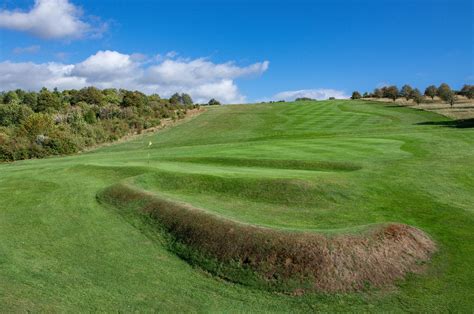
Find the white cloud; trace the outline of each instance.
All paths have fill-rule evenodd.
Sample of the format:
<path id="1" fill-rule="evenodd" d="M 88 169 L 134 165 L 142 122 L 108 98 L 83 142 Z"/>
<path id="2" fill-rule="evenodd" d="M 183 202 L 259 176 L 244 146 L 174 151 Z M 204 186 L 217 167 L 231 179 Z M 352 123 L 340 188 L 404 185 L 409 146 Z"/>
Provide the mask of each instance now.
<path id="1" fill-rule="evenodd" d="M 2 89 L 9 90 L 19 88 L 30 90 L 37 90 L 44 86 L 51 88 L 57 87 L 60 89 L 79 88 L 85 86 L 86 82 L 83 78 L 74 77 L 70 76 L 71 71 L 75 65 L 66 65 L 59 63 L 50 62 L 50 63 L 37 64 L 30 62 L 15 63 L 8 61 L 0 62 L 0 85 Z"/>
<path id="2" fill-rule="evenodd" d="M 13 49 L 13 53 L 18 54 L 28 53 L 32 54 L 36 53 L 40 50 L 40 46 L 38 45 L 31 45 L 33 46 L 23 47 L 17 47 Z"/>
<path id="3" fill-rule="evenodd" d="M 166 55 L 167 58 L 171 58 L 171 59 L 179 55 L 178 54 L 176 51 L 169 51 Z"/>
<path id="4" fill-rule="evenodd" d="M 268 69 L 269 62 L 265 61 L 260 63 L 256 63 L 246 67 L 240 67 L 231 62 L 216 64 L 209 61 L 203 58 L 193 60 L 172 60 L 168 59 L 157 65 L 151 66 L 148 68 L 143 78 L 144 82 L 172 85 L 178 84 L 188 86 L 203 84 L 210 82 L 216 82 L 222 80 L 234 79 L 239 77 L 251 75 L 260 75 Z"/>
<path id="5" fill-rule="evenodd" d="M 36 36 L 47 39 L 66 38 L 78 38 L 87 35 L 96 36 L 105 30 L 106 24 L 94 26 L 84 20 L 82 14 L 82 10 L 67 0 L 35 0 L 35 4 L 31 10 L 26 12 L 15 10 L 0 10 L 0 28 L 3 28 L 27 32 Z"/>
<path id="6" fill-rule="evenodd" d="M 100 86 L 104 84 L 108 85 L 112 83 L 126 79 L 127 80 L 136 76 L 141 72 L 137 62 L 133 61 L 131 56 L 114 51 L 106 50 L 108 51 L 100 51 L 84 60 L 84 61 L 75 65 L 71 73 L 72 76 L 82 77 L 86 79 L 89 84 Z"/>
<path id="7" fill-rule="evenodd" d="M 350 97 L 344 93 L 346 92 L 340 90 L 319 88 L 321 89 L 309 89 L 290 91 L 286 91 L 278 93 L 271 98 L 274 100 L 282 100 L 291 101 L 297 98 L 306 97 L 314 99 L 321 100 L 327 99 L 330 97 L 334 97 L 338 99 Z"/>
<path id="8" fill-rule="evenodd" d="M 95 54 L 76 64 L 66 64 L 53 62 L 37 64 L 29 62 L 28 63 L 0 62 L 0 86 L 4 89 L 11 89 L 20 88 L 36 90 L 44 86 L 50 88 L 58 87 L 59 89 L 78 88 L 91 85 L 101 88 L 123 88 L 140 90 L 146 93 L 158 93 L 164 97 L 168 97 L 175 92 L 185 92 L 190 94 L 196 102 L 206 102 L 211 98 L 215 98 L 224 103 L 241 103 L 245 101 L 245 97 L 241 94 L 235 82 L 236 78 L 259 75 L 266 71 L 269 65 L 268 61 L 261 62 L 241 67 L 232 62 L 220 63 L 214 63 L 206 59 L 200 58 L 192 60 L 174 60 L 166 59 L 158 62 L 155 57 L 148 59 L 142 54 L 124 54 L 114 51 L 106 51 L 99 51 Z"/>

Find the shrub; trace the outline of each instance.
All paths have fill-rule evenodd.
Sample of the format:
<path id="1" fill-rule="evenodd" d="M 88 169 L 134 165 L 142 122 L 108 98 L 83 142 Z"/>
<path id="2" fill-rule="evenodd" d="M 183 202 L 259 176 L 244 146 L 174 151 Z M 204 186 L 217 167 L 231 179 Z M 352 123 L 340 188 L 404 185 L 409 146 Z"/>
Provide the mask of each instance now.
<path id="1" fill-rule="evenodd" d="M 221 105 L 221 103 L 215 99 L 213 98 L 209 100 L 208 105 Z"/>
<path id="2" fill-rule="evenodd" d="M 19 130 L 19 134 L 29 138 L 34 139 L 39 135 L 48 135 L 54 128 L 54 123 L 51 115 L 43 113 L 34 113 L 26 118 L 22 123 Z"/>
<path id="3" fill-rule="evenodd" d="M 351 99 L 355 100 L 356 99 L 360 99 L 362 97 L 360 93 L 358 91 L 354 91 L 352 94 Z"/>
<path id="4" fill-rule="evenodd" d="M 29 107 L 24 105 L 20 105 L 16 103 L 12 103 L 5 105 L 0 105 L 0 126 L 5 126 L 7 127 L 13 125 L 17 125 L 26 118 L 33 113 L 32 109 Z"/>

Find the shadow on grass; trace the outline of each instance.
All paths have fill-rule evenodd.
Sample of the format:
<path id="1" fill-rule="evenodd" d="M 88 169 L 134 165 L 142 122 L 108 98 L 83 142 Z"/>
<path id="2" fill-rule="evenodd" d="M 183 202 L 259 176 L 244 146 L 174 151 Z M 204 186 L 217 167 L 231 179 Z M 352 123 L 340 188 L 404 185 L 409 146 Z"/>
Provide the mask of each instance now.
<path id="1" fill-rule="evenodd" d="M 469 118 L 471 119 L 463 119 L 447 121 L 436 121 L 422 122 L 416 124 L 418 125 L 431 125 L 448 127 L 457 128 L 474 128 L 474 118 Z"/>

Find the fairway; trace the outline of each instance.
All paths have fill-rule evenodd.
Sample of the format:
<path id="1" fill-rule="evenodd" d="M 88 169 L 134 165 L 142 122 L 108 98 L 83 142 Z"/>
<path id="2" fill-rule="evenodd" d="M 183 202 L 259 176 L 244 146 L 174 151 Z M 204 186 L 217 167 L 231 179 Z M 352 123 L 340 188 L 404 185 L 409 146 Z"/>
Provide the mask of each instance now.
<path id="1" fill-rule="evenodd" d="M 336 100 L 250 105 L 235 105 L 212 107 L 189 121 L 133 140 L 73 156 L 31 160 L 0 164 L 0 310 L 5 311 L 143 311 L 151 309 L 165 311 L 287 311 L 402 311 L 471 312 L 474 304 L 474 129 L 449 127 L 442 123 L 450 119 L 434 113 L 394 105 L 363 101 Z M 187 261 L 170 249 L 168 236 L 155 222 L 145 219 L 130 206 L 117 206 L 102 196 L 105 190 L 118 184 L 171 203 L 196 208 L 221 219 L 283 232 L 306 232 L 332 237 L 339 235 L 361 235 L 378 225 L 401 223 L 420 229 L 436 243 L 437 251 L 430 260 L 420 266 L 422 271 L 380 288 L 369 287 L 363 291 L 330 293 L 312 292 L 294 296 L 236 282 L 236 276 L 216 275 L 191 259 Z"/>

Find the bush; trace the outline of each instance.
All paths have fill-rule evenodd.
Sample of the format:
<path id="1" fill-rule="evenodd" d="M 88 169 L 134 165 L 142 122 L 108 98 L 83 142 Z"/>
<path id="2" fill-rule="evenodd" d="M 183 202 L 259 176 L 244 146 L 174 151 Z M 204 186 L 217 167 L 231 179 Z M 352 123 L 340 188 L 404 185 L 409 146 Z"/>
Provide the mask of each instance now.
<path id="1" fill-rule="evenodd" d="M 354 91 L 352 94 L 351 99 L 355 100 L 356 99 L 360 99 L 362 97 L 360 93 L 358 91 Z"/>
<path id="2" fill-rule="evenodd" d="M 32 114 L 34 113 L 31 108 L 27 106 L 14 103 L 4 105 L 0 105 L 0 126 L 5 126 L 7 127 L 13 125 L 18 125 L 22 121 Z"/>
<path id="3" fill-rule="evenodd" d="M 177 94 L 179 102 L 162 99 L 156 94 L 148 96 L 138 91 L 132 91 L 112 89 L 100 90 L 94 87 L 87 87 L 80 90 L 65 90 L 61 92 L 56 89 L 52 91 L 44 88 L 37 92 L 27 92 L 19 90 L 0 93 L 0 159 L 9 161 L 28 158 L 40 158 L 48 155 L 73 153 L 85 147 L 118 139 L 123 136 L 135 132 L 139 133 L 143 130 L 160 124 L 160 120 L 164 118 L 180 119 L 184 117 L 188 109 L 196 108 L 189 94 Z M 214 100 L 215 104 L 221 104 Z"/>
<path id="4" fill-rule="evenodd" d="M 215 99 L 213 97 L 210 101 L 209 99 L 208 105 L 212 106 L 213 105 L 221 105 L 221 103 Z"/>

